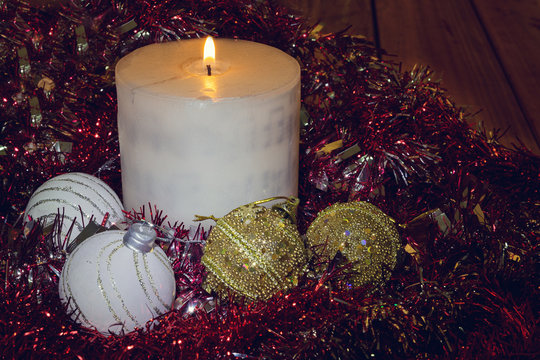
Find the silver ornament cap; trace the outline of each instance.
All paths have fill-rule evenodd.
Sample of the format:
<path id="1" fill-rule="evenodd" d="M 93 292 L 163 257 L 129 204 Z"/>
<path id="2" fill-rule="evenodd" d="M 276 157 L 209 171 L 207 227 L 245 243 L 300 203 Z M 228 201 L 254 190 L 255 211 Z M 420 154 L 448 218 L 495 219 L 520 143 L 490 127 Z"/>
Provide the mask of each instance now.
<path id="1" fill-rule="evenodd" d="M 128 229 L 126 233 L 123 238 L 124 245 L 131 249 L 140 253 L 146 253 L 151 252 L 155 245 L 155 241 L 157 237 L 156 232 L 153 227 L 147 224 L 143 223 L 133 223 Z"/>

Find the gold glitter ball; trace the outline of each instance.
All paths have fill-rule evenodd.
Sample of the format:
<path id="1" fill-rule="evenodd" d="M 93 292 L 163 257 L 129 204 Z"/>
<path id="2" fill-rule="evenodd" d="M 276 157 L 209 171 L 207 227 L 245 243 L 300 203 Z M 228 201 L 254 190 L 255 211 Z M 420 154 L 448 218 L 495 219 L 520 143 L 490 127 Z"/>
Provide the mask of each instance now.
<path id="1" fill-rule="evenodd" d="M 397 261 L 397 253 L 401 246 L 401 242 L 394 221 L 375 206 L 366 202 L 350 202 L 331 205 L 319 213 L 317 217 L 309 227 L 306 235 L 308 244 L 312 251 L 323 261 L 330 261 L 340 252 L 346 260 L 353 263 L 351 270 L 350 286 L 377 285 L 387 281 Z M 326 269 L 320 266 L 316 271 L 321 272 Z"/>
<path id="2" fill-rule="evenodd" d="M 226 297 L 229 292 L 255 300 L 266 300 L 279 291 L 285 291 L 297 285 L 298 277 L 303 273 L 307 262 L 306 249 L 294 224 L 288 219 L 284 218 L 282 212 L 257 205 L 258 202 L 239 207 L 216 221 L 216 225 L 209 234 L 202 259 L 208 273 L 204 286 L 209 291 L 214 291 L 221 297 Z"/>

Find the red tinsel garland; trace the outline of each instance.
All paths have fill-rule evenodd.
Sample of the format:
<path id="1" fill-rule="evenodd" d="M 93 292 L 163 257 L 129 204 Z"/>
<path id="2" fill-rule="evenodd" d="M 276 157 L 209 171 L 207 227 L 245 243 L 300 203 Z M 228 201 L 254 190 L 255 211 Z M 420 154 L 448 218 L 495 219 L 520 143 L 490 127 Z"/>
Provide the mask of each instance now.
<path id="1" fill-rule="evenodd" d="M 239 358 L 243 359 L 386 358 L 530 358 L 540 355 L 535 340 L 538 318 L 538 287 L 537 272 L 540 207 L 540 159 L 524 149 L 510 150 L 465 125 L 462 114 L 445 95 L 426 68 L 402 74 L 395 66 L 375 59 L 376 50 L 361 38 L 335 34 L 319 37 L 303 22 L 269 1 L 157 1 L 72 0 L 59 2 L 57 8 L 40 9 L 22 0 L 0 3 L 0 56 L 3 64 L 0 75 L 0 215 L 3 221 L 0 236 L 0 345 L 4 358 Z M 164 315 L 156 329 L 108 338 L 72 323 L 59 301 L 55 273 L 63 265 L 62 240 L 55 232 L 44 234 L 38 226 L 23 228 L 19 217 L 34 189 L 51 176 L 70 171 L 95 173 L 120 192 L 114 77 L 114 64 L 121 56 L 148 43 L 209 35 L 248 39 L 276 46 L 297 58 L 302 67 L 303 124 L 302 133 L 299 225 L 302 233 L 321 209 L 337 201 L 369 200 L 405 227 L 400 232 L 407 251 L 390 281 L 381 289 L 340 290 L 341 268 L 331 264 L 322 279 L 306 278 L 296 289 L 259 304 L 219 304 L 213 312 L 197 310 L 190 314 L 176 309 Z M 204 270 L 199 263 L 182 256 L 186 245 L 180 241 L 169 248 L 180 294 L 203 296 L 200 286 Z M 154 223 L 162 223 L 165 217 L 154 208 L 151 217 Z M 190 250 L 195 260 L 201 246 L 193 243 Z M 341 140 L 335 151 L 324 146 Z M 180 226 L 178 238 L 187 236 Z"/>

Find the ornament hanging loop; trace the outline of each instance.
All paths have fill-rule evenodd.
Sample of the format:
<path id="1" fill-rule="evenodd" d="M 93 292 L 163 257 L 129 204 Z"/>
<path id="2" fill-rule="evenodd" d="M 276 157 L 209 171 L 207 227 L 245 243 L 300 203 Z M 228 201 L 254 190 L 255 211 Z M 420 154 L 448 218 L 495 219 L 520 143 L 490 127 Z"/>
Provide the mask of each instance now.
<path id="1" fill-rule="evenodd" d="M 288 201 L 294 197 L 278 196 L 274 196 L 276 197 L 272 197 L 260 200 L 255 201 L 250 204 L 258 205 L 276 200 L 286 200 Z"/>
<path id="2" fill-rule="evenodd" d="M 296 224 L 297 213 L 297 209 L 300 202 L 299 198 L 293 196 L 289 197 L 283 196 L 277 196 L 253 202 L 250 204 L 258 205 L 277 200 L 286 200 L 286 201 L 273 205 L 271 209 L 278 212 L 282 214 L 283 218 L 290 220 L 292 224 Z"/>
<path id="3" fill-rule="evenodd" d="M 276 204 L 272 206 L 272 210 L 280 212 L 285 219 L 289 219 L 293 225 L 297 223 L 297 209 L 300 202 L 299 198 L 293 197 L 288 197 L 287 201 Z"/>
<path id="4" fill-rule="evenodd" d="M 300 202 L 299 198 L 294 197 L 278 196 L 269 198 L 255 201 L 243 206 L 255 206 L 263 204 L 269 202 L 277 200 L 286 200 L 286 201 L 273 205 L 271 209 L 281 213 L 285 219 L 289 219 L 292 224 L 296 224 L 297 208 Z M 208 216 L 194 215 L 194 221 L 199 221 L 212 220 L 216 222 L 220 219 L 212 215 Z"/>
<path id="5" fill-rule="evenodd" d="M 192 221 L 195 221 L 200 222 L 198 221 L 212 220 L 216 222 L 220 219 L 212 215 L 208 216 L 194 215 L 194 220 Z"/>

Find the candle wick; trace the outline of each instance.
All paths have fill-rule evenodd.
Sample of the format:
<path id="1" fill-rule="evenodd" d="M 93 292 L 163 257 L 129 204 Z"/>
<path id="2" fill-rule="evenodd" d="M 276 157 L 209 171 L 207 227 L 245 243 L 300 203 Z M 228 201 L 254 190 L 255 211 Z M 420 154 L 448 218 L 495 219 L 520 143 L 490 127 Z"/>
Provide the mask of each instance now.
<path id="1" fill-rule="evenodd" d="M 211 65 L 209 63 L 207 66 L 206 64 L 207 70 L 207 75 L 210 76 L 212 75 Z"/>

